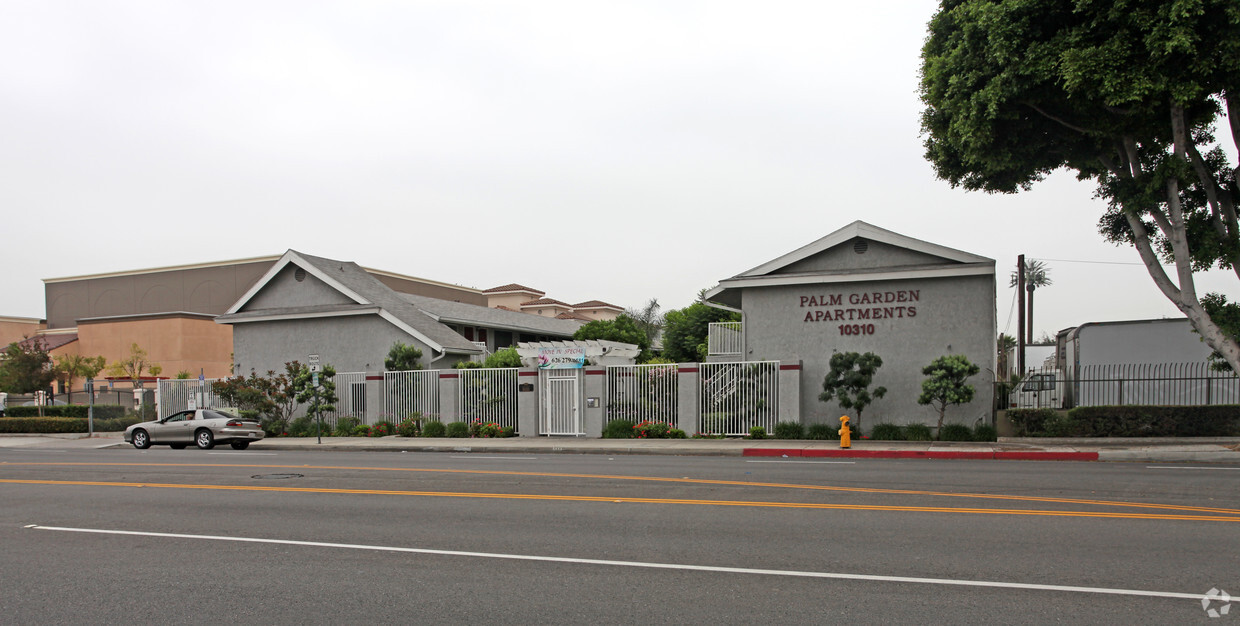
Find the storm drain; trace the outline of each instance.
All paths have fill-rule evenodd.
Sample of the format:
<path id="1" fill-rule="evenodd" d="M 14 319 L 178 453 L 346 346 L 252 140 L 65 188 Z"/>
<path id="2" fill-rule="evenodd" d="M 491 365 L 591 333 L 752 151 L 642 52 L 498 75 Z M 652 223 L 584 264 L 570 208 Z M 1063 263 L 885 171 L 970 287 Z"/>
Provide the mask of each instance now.
<path id="1" fill-rule="evenodd" d="M 253 475 L 252 479 L 286 479 L 303 477 L 303 474 L 289 473 L 279 473 L 275 474 L 267 474 Z"/>

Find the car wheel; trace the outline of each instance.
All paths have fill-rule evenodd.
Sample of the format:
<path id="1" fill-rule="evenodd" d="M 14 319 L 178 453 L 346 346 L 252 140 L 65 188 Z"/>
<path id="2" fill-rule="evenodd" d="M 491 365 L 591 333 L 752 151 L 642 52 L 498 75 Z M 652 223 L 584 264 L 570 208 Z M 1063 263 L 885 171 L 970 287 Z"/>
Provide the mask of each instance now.
<path id="1" fill-rule="evenodd" d="M 244 450 L 248 448 L 250 443 L 249 441 L 235 441 L 230 444 L 233 449 L 238 450 Z"/>
<path id="2" fill-rule="evenodd" d="M 195 435 L 195 440 L 197 447 L 204 450 L 208 450 L 214 448 L 214 437 L 211 431 L 205 428 L 202 428 L 197 431 Z"/>
<path id="3" fill-rule="evenodd" d="M 149 435 L 145 430 L 139 429 L 132 432 L 132 443 L 135 448 L 140 449 L 148 449 L 151 445 Z"/>
<path id="4" fill-rule="evenodd" d="M 187 444 L 181 443 L 176 443 L 172 444 L 168 444 L 171 449 L 185 449 L 187 446 Z"/>

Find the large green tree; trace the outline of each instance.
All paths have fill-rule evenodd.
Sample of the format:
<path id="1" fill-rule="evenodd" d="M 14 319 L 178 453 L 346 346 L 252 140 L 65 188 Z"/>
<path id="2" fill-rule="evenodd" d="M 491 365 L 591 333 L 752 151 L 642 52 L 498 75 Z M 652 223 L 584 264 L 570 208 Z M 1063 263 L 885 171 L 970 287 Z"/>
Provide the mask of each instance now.
<path id="1" fill-rule="evenodd" d="M 612 320 L 595 320 L 587 323 L 577 329 L 573 336 L 573 340 L 606 340 L 637 345 L 641 351 L 636 361 L 643 364 L 651 357 L 650 350 L 650 341 L 646 333 L 641 330 L 632 318 L 625 314 L 621 314 Z"/>
<path id="2" fill-rule="evenodd" d="M 46 343 L 42 338 L 36 337 L 9 344 L 0 355 L 0 391 L 16 394 L 28 394 L 46 390 L 55 378 Z"/>
<path id="3" fill-rule="evenodd" d="M 662 357 L 673 363 L 706 361 L 708 348 L 707 343 L 709 324 L 715 322 L 742 321 L 739 313 L 708 306 L 700 301 L 704 290 L 699 293 L 699 301 L 681 309 L 669 311 L 664 316 Z"/>
<path id="4" fill-rule="evenodd" d="M 922 127 L 926 137 L 926 155 L 941 179 L 970 190 L 1013 193 L 1026 189 L 1061 167 L 1097 184 L 1097 196 L 1109 204 L 1099 223 L 1101 233 L 1112 242 L 1134 246 L 1156 285 L 1186 316 L 1202 337 L 1233 368 L 1240 368 L 1239 328 L 1219 327 L 1236 305 L 1220 295 L 1198 298 L 1193 273 L 1215 267 L 1240 274 L 1240 231 L 1236 210 L 1236 175 L 1214 134 L 1226 111 L 1225 140 L 1240 148 L 1240 1 L 1224 0 L 943 0 L 930 25 L 922 56 Z"/>
<path id="5" fill-rule="evenodd" d="M 921 392 L 917 400 L 919 404 L 932 406 L 938 413 L 937 432 L 941 432 L 947 407 L 971 402 L 975 395 L 975 388 L 967 383 L 967 379 L 980 372 L 980 367 L 962 355 L 946 355 L 938 358 L 923 368 L 922 373 L 927 377 L 922 381 Z"/>
<path id="6" fill-rule="evenodd" d="M 54 374 L 58 380 L 63 382 L 68 394 L 68 402 L 72 404 L 72 389 L 74 380 L 78 378 L 92 378 L 106 367 L 106 359 L 102 356 L 96 356 L 92 357 L 74 354 L 55 356 L 55 365 L 53 369 Z"/>

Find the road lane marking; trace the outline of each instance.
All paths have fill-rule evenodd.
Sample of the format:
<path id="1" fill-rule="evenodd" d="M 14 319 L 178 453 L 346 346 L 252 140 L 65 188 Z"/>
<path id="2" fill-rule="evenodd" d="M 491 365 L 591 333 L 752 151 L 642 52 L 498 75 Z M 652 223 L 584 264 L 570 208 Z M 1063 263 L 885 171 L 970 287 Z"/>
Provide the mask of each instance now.
<path id="1" fill-rule="evenodd" d="M 782 460 L 747 460 L 746 463 L 775 463 L 798 464 L 856 464 L 856 461 L 802 461 L 790 460 L 786 461 Z"/>
<path id="2" fill-rule="evenodd" d="M 474 455 L 448 455 L 452 458 L 462 458 L 472 460 L 476 459 L 491 460 L 537 460 L 537 457 L 503 456 L 488 456 Z"/>
<path id="3" fill-rule="evenodd" d="M 1147 466 L 1147 469 L 1162 469 L 1185 470 L 1223 470 L 1240 471 L 1240 467 L 1213 467 L 1187 466 Z"/>
<path id="4" fill-rule="evenodd" d="M 267 492 L 356 495 L 389 495 L 423 497 L 437 497 L 610 503 L 661 504 L 831 510 L 974 514 L 1157 520 L 1166 521 L 1206 521 L 1240 523 L 1240 517 L 1053 510 L 965 508 L 814 503 L 648 498 L 604 496 L 572 496 L 568 495 L 382 490 L 243 485 L 215 485 L 132 482 L 29 480 L 0 479 L 0 484 L 15 484 L 61 486 L 81 486 Z"/>
<path id="5" fill-rule="evenodd" d="M 207 455 L 218 455 L 235 456 L 239 455 L 250 456 L 278 456 L 278 453 L 260 453 L 238 452 L 208 452 Z"/>
<path id="6" fill-rule="evenodd" d="M 701 479 L 583 474 L 430 468 L 394 468 L 355 466 L 325 466 L 315 465 L 192 463 L 120 462 L 22 462 L 0 461 L 0 468 L 7 466 L 31 466 L 146 467 L 302 469 L 467 474 L 533 477 L 576 478 L 758 487 L 891 495 L 907 495 L 939 497 L 985 499 L 1140 508 L 1240 515 L 1240 510 L 1234 509 L 1165 504 L 997 494 L 961 493 L 873 488 Z"/>
<path id="7" fill-rule="evenodd" d="M 45 526 L 32 524 L 24 527 L 35 530 L 180 539 L 301 546 L 462 557 L 657 569 L 806 578 L 836 579 L 899 583 L 1081 593 L 1193 600 L 1200 601 L 1204 596 L 1199 593 L 1192 593 L 995 581 L 894 576 L 850 573 L 767 569 L 581 558 L 463 551 L 376 545 L 302 541 L 267 538 L 207 535 Z"/>

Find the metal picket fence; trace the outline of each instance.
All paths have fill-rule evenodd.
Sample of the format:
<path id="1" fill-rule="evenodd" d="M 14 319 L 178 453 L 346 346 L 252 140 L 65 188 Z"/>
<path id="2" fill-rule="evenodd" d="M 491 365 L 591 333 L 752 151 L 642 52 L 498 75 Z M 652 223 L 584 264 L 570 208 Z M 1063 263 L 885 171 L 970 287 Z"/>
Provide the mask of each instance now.
<path id="1" fill-rule="evenodd" d="M 675 363 L 654 365 L 632 365 L 608 366 L 606 370 L 606 421 L 621 419 L 630 420 L 636 424 L 647 421 L 662 422 L 675 426 L 678 422 L 679 400 L 679 367 Z"/>
<path id="2" fill-rule="evenodd" d="M 396 416 L 398 421 L 416 413 L 429 417 L 437 418 L 440 414 L 440 370 L 418 370 L 410 371 L 384 372 L 384 411 L 386 415 Z"/>
<path id="3" fill-rule="evenodd" d="M 700 381 L 699 432 L 739 436 L 748 435 L 751 428 L 761 426 L 771 434 L 778 419 L 779 361 L 748 361 L 723 363 L 699 363 Z"/>
<path id="4" fill-rule="evenodd" d="M 161 379 L 158 384 L 156 400 L 158 407 L 158 414 L 160 418 L 188 409 L 192 398 L 197 408 L 213 408 L 222 406 L 223 402 L 213 391 L 213 383 L 224 379 Z"/>
<path id="5" fill-rule="evenodd" d="M 1081 367 L 1078 379 L 1071 386 L 1075 406 L 1160 405 L 1177 405 L 1186 406 L 1232 404 L 1240 403 L 1240 380 L 1234 373 L 1211 370 L 1209 362 L 1087 365 Z"/>
<path id="6" fill-rule="evenodd" d="M 350 416 L 358 419 L 360 424 L 371 424 L 367 409 L 366 376 L 365 372 L 351 372 L 343 373 L 337 372 L 333 379 L 337 400 L 334 411 L 324 413 L 324 417 L 330 419 L 333 425 L 340 416 Z"/>
<path id="7" fill-rule="evenodd" d="M 474 368 L 458 370 L 458 409 L 460 413 L 460 420 L 469 423 L 479 419 L 484 423 L 496 423 L 503 427 L 518 428 L 518 368 Z"/>

